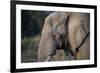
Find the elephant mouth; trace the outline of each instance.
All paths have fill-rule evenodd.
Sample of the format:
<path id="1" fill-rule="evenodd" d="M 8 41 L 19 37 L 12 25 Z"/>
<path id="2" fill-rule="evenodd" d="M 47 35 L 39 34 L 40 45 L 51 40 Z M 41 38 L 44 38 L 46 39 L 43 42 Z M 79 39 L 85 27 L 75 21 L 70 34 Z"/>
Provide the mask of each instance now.
<path id="1" fill-rule="evenodd" d="M 57 44 L 55 48 L 58 50 L 62 49 L 62 47 Z"/>
<path id="2" fill-rule="evenodd" d="M 60 34 L 59 38 L 55 38 L 54 41 L 55 45 L 53 46 L 57 49 L 55 50 L 59 50 L 64 49 L 66 44 L 65 44 L 64 40 L 65 40 L 63 36 Z"/>

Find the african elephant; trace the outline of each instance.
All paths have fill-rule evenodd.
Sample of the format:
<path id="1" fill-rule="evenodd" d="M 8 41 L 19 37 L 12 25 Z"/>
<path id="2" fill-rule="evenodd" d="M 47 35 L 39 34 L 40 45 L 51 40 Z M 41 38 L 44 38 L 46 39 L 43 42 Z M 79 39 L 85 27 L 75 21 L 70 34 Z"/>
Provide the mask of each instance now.
<path id="1" fill-rule="evenodd" d="M 47 16 L 45 20 L 44 25 L 42 32 L 41 39 L 39 44 L 38 53 L 38 60 L 39 62 L 44 61 L 48 58 L 48 55 L 51 59 L 47 60 L 49 61 L 52 60 L 56 61 L 65 60 L 75 60 L 73 59 L 81 60 L 90 59 L 90 38 L 89 34 L 86 38 L 85 37 L 86 36 L 89 31 L 90 33 L 90 17 L 89 13 L 70 12 L 54 12 L 52 13 L 48 16 Z M 84 37 L 86 39 L 84 41 L 83 43 L 83 41 Z M 76 51 L 76 49 L 78 46 L 79 48 Z M 63 55 L 64 56 L 59 56 L 59 55 Z"/>

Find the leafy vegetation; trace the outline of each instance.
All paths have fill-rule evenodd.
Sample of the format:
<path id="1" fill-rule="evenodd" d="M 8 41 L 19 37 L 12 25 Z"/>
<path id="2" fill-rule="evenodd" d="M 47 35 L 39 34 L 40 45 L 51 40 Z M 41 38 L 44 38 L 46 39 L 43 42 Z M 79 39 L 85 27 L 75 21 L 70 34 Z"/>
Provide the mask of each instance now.
<path id="1" fill-rule="evenodd" d="M 37 52 L 40 39 L 40 37 L 42 30 L 45 18 L 50 12 L 44 11 L 36 11 L 26 10 L 22 10 L 21 13 L 21 61 L 22 63 L 25 62 L 23 63 L 28 62 L 36 62 L 37 60 Z"/>

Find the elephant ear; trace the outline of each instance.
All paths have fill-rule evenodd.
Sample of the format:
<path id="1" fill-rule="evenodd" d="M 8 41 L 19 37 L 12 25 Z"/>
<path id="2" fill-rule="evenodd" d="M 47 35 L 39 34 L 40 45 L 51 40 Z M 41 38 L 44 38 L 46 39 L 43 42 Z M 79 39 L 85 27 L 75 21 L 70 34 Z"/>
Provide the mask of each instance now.
<path id="1" fill-rule="evenodd" d="M 68 38 L 70 46 L 73 51 L 75 51 L 75 48 L 77 48 L 83 40 L 87 33 L 90 32 L 90 15 L 87 13 L 73 13 L 70 17 L 69 23 L 68 26 L 68 30 L 69 34 L 68 32 Z"/>

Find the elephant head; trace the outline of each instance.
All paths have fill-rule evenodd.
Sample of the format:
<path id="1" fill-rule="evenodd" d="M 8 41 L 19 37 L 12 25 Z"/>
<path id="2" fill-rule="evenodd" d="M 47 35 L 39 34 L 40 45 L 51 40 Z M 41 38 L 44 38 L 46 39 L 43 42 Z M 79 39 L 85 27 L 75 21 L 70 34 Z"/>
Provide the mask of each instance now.
<path id="1" fill-rule="evenodd" d="M 66 25 L 62 25 L 65 24 L 65 19 L 66 21 L 67 16 L 65 16 L 65 13 L 57 12 L 55 12 L 46 17 L 44 24 L 44 26 L 42 32 L 41 38 L 38 50 L 38 61 L 45 61 L 48 56 L 51 55 L 55 55 L 56 54 L 55 50 L 56 52 L 56 49 L 61 49 L 63 44 L 62 37 L 64 34 L 65 36 L 65 28 L 64 30 L 65 26 Z"/>
<path id="2" fill-rule="evenodd" d="M 75 53 L 75 49 L 73 48 L 75 48 L 82 42 L 82 38 L 83 40 L 85 35 L 89 30 L 89 16 L 87 15 L 90 15 L 86 13 L 82 13 L 66 12 L 56 12 L 52 13 L 48 16 L 47 16 L 45 20 L 43 29 L 40 42 L 38 50 L 38 61 L 43 61 L 47 60 L 45 59 L 50 60 L 51 56 L 56 56 L 56 58 L 60 58 L 55 55 L 57 55 L 57 51 L 62 50 L 63 50 L 63 54 L 65 53 L 66 56 L 66 51 L 68 55 L 69 55 L 67 59 L 67 60 L 71 59 L 71 60 L 75 58 L 71 57 L 75 55 L 74 51 Z M 82 57 L 78 59 L 85 59 L 89 58 L 89 48 L 90 48 L 89 45 L 90 44 L 89 41 L 89 36 L 88 39 L 87 39 L 85 44 L 83 45 L 82 45 L 81 49 L 82 47 L 81 51 L 82 55 L 81 55 Z M 87 53 L 85 57 L 84 55 L 87 50 L 88 50 L 88 52 L 87 52 L 88 54 Z M 65 57 L 61 60 L 65 60 Z M 70 50 L 70 54 L 69 52 Z M 83 50 L 83 54 L 82 52 Z"/>

